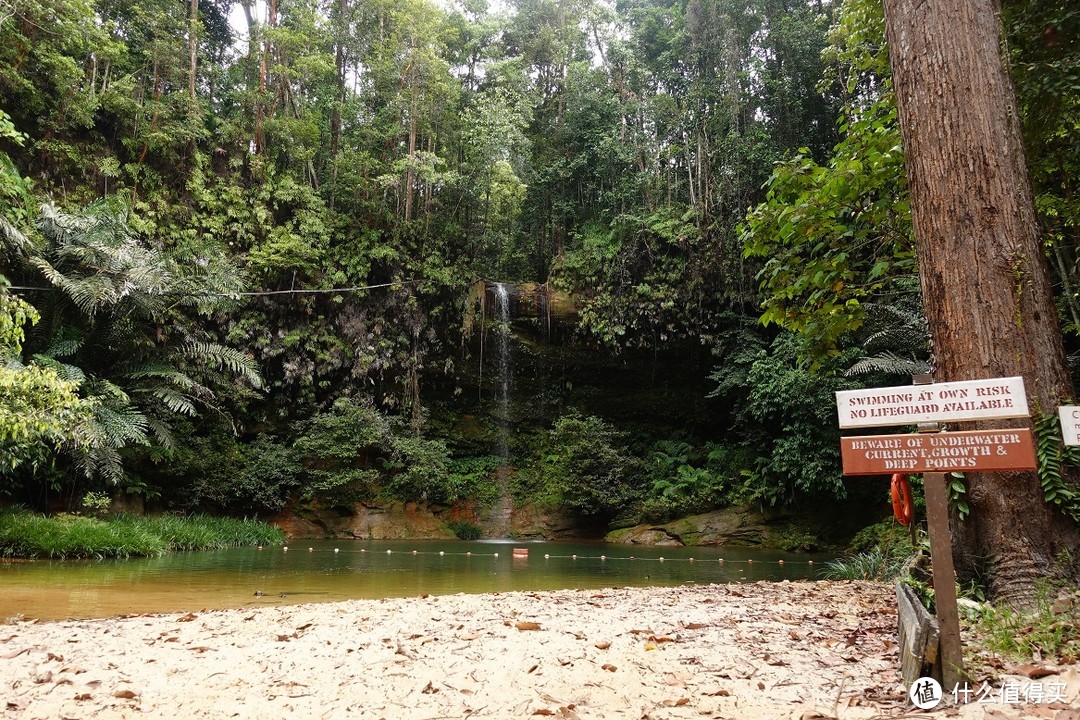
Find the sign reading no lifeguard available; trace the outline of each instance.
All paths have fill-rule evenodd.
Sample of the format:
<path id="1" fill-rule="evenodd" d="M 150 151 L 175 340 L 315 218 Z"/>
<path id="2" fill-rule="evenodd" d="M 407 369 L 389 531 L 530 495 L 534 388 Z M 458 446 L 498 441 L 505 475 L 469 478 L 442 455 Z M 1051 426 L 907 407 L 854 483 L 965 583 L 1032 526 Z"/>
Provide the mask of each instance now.
<path id="1" fill-rule="evenodd" d="M 876 475 L 894 473 L 1017 470 L 1032 470 L 1036 468 L 1034 448 L 1031 430 L 1026 427 L 1000 430 L 842 437 L 841 444 L 843 471 L 845 475 Z"/>
<path id="2" fill-rule="evenodd" d="M 1029 413 L 1022 377 L 1002 378 L 836 392 L 840 429 L 851 428 L 906 425 L 920 423 L 1015 418 L 1028 417 Z"/>

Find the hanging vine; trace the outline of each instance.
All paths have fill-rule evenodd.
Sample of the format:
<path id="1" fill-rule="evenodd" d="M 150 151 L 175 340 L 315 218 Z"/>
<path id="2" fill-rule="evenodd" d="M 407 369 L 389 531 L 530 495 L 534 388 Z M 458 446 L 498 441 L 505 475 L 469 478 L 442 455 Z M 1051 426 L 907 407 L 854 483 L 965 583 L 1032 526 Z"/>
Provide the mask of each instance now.
<path id="1" fill-rule="evenodd" d="M 1062 439 L 1058 419 L 1055 415 L 1045 414 L 1036 417 L 1034 425 L 1038 471 L 1046 502 L 1054 505 L 1075 522 L 1080 523 L 1080 492 L 1069 486 L 1063 475 L 1063 467 L 1068 466 L 1080 469 L 1080 446 L 1065 446 Z"/>

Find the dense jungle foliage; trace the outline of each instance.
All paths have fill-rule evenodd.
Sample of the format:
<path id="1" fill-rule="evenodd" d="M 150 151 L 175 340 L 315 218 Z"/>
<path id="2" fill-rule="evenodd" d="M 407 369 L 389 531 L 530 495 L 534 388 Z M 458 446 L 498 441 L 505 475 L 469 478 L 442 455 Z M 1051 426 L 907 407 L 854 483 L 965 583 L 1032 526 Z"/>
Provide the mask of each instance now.
<path id="1" fill-rule="evenodd" d="M 514 0 L 490 7 L 482 0 L 137 0 L 0 0 L 0 500 L 41 507 L 101 490 L 134 492 L 163 507 L 250 514 L 382 499 L 492 504 L 501 494 L 606 520 L 662 519 L 741 502 L 788 506 L 810 497 L 843 497 L 832 392 L 861 384 L 902 384 L 928 361 L 900 145 L 878 1 L 766 0 Z M 1057 274 L 1062 319 L 1072 344 L 1080 330 L 1077 282 L 1080 152 L 1080 10 L 1065 0 L 1005 0 L 1004 19 L 1047 251 Z M 531 281 L 574 298 L 575 312 L 552 327 L 544 317 L 499 323 L 485 281 Z M 509 330 L 515 371 L 507 410 L 500 409 L 496 339 Z"/>

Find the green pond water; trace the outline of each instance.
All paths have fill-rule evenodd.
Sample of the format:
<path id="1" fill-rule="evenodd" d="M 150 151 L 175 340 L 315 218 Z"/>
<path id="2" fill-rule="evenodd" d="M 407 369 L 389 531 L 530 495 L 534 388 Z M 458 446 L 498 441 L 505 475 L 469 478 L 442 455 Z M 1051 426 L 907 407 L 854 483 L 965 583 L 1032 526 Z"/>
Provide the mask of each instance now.
<path id="1" fill-rule="evenodd" d="M 152 559 L 0 563 L 0 619 L 20 616 L 44 619 L 107 617 L 112 615 L 247 607 L 292 603 L 422 595 L 532 590 L 812 579 L 818 577 L 828 556 L 745 549 L 646 547 L 593 543 L 422 541 L 298 541 L 288 547 L 244 548 L 207 552 L 179 553 Z M 515 557 L 513 548 L 527 548 L 528 557 Z"/>

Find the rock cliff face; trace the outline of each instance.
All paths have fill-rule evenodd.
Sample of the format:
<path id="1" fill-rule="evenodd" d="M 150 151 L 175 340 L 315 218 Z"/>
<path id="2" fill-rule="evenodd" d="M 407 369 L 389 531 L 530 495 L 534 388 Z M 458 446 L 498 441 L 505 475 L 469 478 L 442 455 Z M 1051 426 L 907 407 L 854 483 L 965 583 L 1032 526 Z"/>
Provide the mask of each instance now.
<path id="1" fill-rule="evenodd" d="M 330 508 L 306 510 L 282 515 L 272 520 L 291 538 L 347 538 L 381 540 L 398 539 L 453 539 L 454 534 L 447 524 L 453 521 L 465 521 L 477 525 L 486 537 L 509 537 L 517 539 L 538 539 L 553 540 L 596 536 L 592 528 L 583 528 L 565 513 L 544 510 L 529 506 L 512 508 L 508 520 L 490 508 L 478 508 L 470 503 L 447 507 L 395 502 L 382 505 L 363 504 L 350 508 Z"/>
<path id="2" fill-rule="evenodd" d="M 468 503 L 450 507 L 426 506 L 415 503 L 390 503 L 383 505 L 362 504 L 352 508 L 317 509 L 278 517 L 274 522 L 291 538 L 342 538 L 381 540 L 404 539 L 452 539 L 454 535 L 447 523 L 463 520 L 477 525 L 486 537 L 507 537 L 524 540 L 553 540 L 579 538 L 594 539 L 603 535 L 605 529 L 585 526 L 568 514 L 529 506 L 513 508 L 508 521 L 491 508 L 478 508 Z M 606 542 L 666 546 L 771 546 L 784 525 L 774 525 L 758 512 L 745 508 L 728 508 L 660 524 L 643 524 L 610 532 L 604 538 Z"/>
<path id="3" fill-rule="evenodd" d="M 670 546 L 747 546 L 768 545 L 775 528 L 770 528 L 767 519 L 757 512 L 744 508 L 728 508 L 658 524 L 644 524 L 612 531 L 605 536 L 606 542 Z"/>

